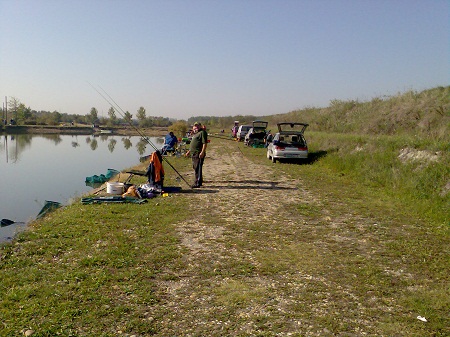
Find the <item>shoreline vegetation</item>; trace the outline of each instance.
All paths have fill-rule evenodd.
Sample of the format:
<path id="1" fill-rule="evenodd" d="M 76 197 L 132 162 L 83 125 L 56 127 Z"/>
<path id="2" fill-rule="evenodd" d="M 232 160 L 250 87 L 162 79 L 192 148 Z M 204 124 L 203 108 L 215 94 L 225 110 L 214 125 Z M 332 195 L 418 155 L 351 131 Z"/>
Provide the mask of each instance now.
<path id="1" fill-rule="evenodd" d="M 384 336 L 441 337 L 450 335 L 449 255 L 450 239 L 450 87 L 442 87 L 418 93 L 407 93 L 385 100 L 375 99 L 368 103 L 334 101 L 328 109 L 309 109 L 267 117 L 273 131 L 277 121 L 309 122 L 310 126 L 305 133 L 311 157 L 304 163 L 272 163 L 261 148 L 254 148 L 213 135 L 225 127 L 210 128 L 211 137 L 204 169 L 204 187 L 193 190 L 188 188 L 167 165 L 164 186 L 182 186 L 182 192 L 150 199 L 144 204 L 112 204 L 82 205 L 79 200 L 32 223 L 30 229 L 18 235 L 12 242 L 0 246 L 0 336 L 158 336 Z M 176 170 L 189 181 L 193 179 L 192 164 L 188 157 L 167 157 Z M 145 183 L 145 178 L 135 177 L 133 184 Z M 143 170 L 147 162 L 132 169 Z M 200 118 L 206 125 L 214 124 Z"/>
<path id="2" fill-rule="evenodd" d="M 67 134 L 88 135 L 100 133 L 103 130 L 110 130 L 112 135 L 135 136 L 141 135 L 135 129 L 128 126 L 118 127 L 109 127 L 95 128 L 88 126 L 38 126 L 30 125 L 32 126 L 24 125 L 7 125 L 0 129 L 0 133 L 7 134 L 17 134 L 21 133 L 40 134 Z M 147 128 L 139 128 L 139 131 L 150 137 L 163 136 L 167 133 L 168 127 L 149 127 Z"/>

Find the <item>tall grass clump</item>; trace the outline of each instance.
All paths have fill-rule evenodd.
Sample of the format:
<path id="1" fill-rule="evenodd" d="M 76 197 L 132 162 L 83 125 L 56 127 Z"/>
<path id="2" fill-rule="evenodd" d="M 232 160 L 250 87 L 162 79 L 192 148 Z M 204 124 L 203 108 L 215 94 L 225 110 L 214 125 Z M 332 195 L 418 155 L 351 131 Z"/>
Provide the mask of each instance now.
<path id="1" fill-rule="evenodd" d="M 376 135 L 410 135 L 438 140 L 448 140 L 450 131 L 450 86 L 429 89 L 421 92 L 410 91 L 392 96 L 377 97 L 365 102 L 357 100 L 331 100 L 329 106 L 324 108 L 307 107 L 303 109 L 266 117 L 272 126 L 281 121 L 305 122 L 310 124 L 310 129 L 316 131 L 369 134 Z"/>
<path id="2" fill-rule="evenodd" d="M 320 165 L 325 165 L 338 174 L 351 177 L 361 182 L 364 186 L 381 189 L 386 193 L 400 200 L 408 201 L 408 204 L 413 204 L 416 211 L 440 222 L 448 221 L 450 162 L 448 144 L 403 136 L 378 136 L 315 132 L 308 133 L 310 146 L 312 153 L 319 151 L 327 153 L 320 161 Z"/>

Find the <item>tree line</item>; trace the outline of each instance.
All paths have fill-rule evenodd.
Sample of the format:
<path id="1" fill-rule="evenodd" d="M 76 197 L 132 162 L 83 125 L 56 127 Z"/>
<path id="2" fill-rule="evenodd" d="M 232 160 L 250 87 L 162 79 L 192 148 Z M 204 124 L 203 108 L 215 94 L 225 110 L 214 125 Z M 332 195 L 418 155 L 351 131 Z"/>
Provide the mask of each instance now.
<path id="1" fill-rule="evenodd" d="M 27 106 L 15 97 L 10 97 L 7 103 L 7 107 L 3 106 L 0 114 L 3 124 L 26 125 L 51 125 L 51 126 L 64 124 L 79 125 L 95 125 L 113 127 L 131 123 L 136 124 L 140 127 L 167 127 L 173 124 L 174 120 L 166 117 L 156 116 L 148 116 L 145 108 L 141 107 L 136 111 L 135 120 L 132 114 L 127 110 L 124 115 L 118 113 L 112 106 L 108 111 L 107 117 L 99 116 L 98 110 L 93 106 L 89 113 L 85 115 L 62 113 L 58 111 L 37 111 Z"/>
<path id="2" fill-rule="evenodd" d="M 180 120 L 159 116 L 147 116 L 147 112 L 145 108 L 141 106 L 134 115 L 128 111 L 123 114 L 112 107 L 108 109 L 107 116 L 99 116 L 97 108 L 92 107 L 88 113 L 84 115 L 63 113 L 56 111 L 35 110 L 27 106 L 18 99 L 14 97 L 10 97 L 8 101 L 7 108 L 3 107 L 0 115 L 4 124 L 31 125 L 48 125 L 52 126 L 64 124 L 67 125 L 94 125 L 110 127 L 127 125 L 131 122 L 135 125 L 143 128 L 150 127 L 171 127 L 171 129 L 177 129 L 186 130 L 197 121 L 209 127 L 222 129 L 229 132 L 237 119 L 242 124 L 248 124 L 257 117 L 249 115 L 240 115 L 220 117 L 214 116 L 201 116 L 191 117 L 187 120 Z"/>

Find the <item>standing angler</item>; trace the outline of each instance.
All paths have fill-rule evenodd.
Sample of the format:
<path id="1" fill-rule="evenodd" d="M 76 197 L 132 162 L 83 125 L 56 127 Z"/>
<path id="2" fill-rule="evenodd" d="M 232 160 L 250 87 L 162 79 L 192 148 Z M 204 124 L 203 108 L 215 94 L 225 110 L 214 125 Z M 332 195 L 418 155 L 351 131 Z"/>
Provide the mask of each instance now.
<path id="1" fill-rule="evenodd" d="M 203 179 L 202 176 L 202 169 L 204 161 L 206 155 L 207 141 L 207 134 L 206 130 L 202 126 L 200 122 L 195 122 L 193 128 L 193 134 L 191 142 L 189 151 L 187 151 L 186 156 L 192 154 L 192 161 L 193 167 L 195 174 L 195 181 L 191 188 L 198 188 L 202 186 Z"/>

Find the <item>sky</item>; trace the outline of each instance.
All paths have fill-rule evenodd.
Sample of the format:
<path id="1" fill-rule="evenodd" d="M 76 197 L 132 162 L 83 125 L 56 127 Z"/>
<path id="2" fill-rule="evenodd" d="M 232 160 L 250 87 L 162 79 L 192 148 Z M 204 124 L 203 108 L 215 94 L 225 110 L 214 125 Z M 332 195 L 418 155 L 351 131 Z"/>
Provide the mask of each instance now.
<path id="1" fill-rule="evenodd" d="M 198 116 L 272 115 L 310 107 L 326 107 L 333 99 L 367 101 L 377 97 L 391 96 L 410 90 L 418 91 L 450 84 L 450 0 L 159 0 L 0 0 L 0 100 L 13 97 L 32 109 L 82 115 L 89 114 L 92 107 L 96 108 L 101 116 L 106 116 L 110 105 L 95 89 L 106 92 L 121 108 L 134 116 L 141 106 L 146 109 L 146 115 L 183 119 Z"/>

